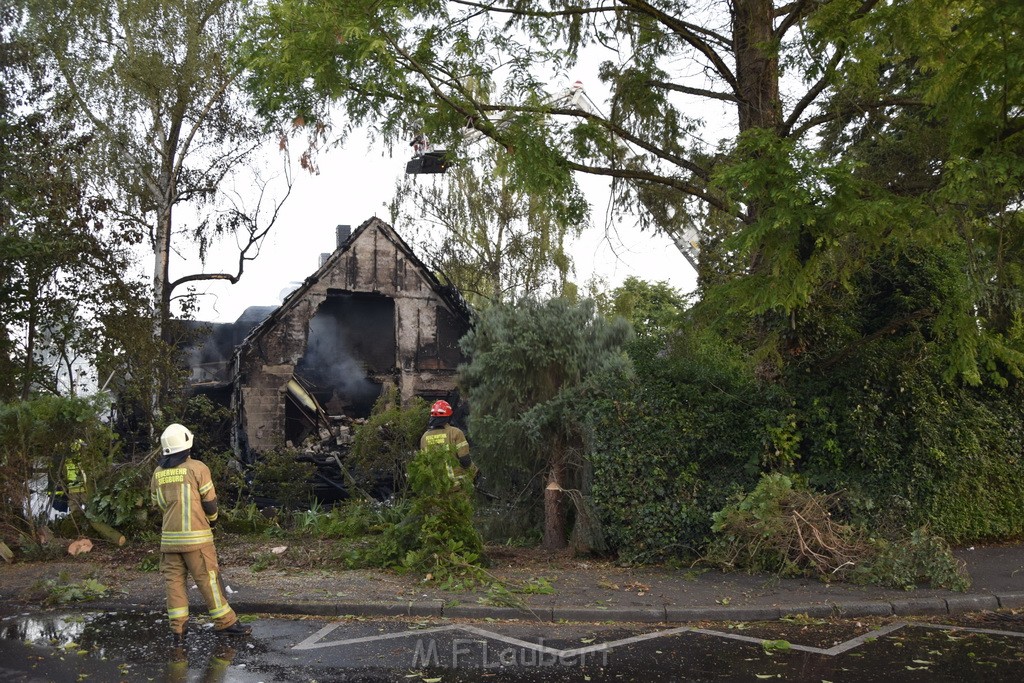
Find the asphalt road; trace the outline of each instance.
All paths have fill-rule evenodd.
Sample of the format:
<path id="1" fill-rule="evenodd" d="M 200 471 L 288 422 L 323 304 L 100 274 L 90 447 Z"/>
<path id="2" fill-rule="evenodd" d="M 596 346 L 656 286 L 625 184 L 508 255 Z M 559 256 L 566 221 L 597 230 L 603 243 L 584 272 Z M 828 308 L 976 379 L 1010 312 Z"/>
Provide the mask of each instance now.
<path id="1" fill-rule="evenodd" d="M 469 681 L 744 681 L 773 680 L 800 681 L 1024 681 L 1024 624 L 976 622 L 970 627 L 889 619 L 869 621 L 799 619 L 781 622 L 709 624 L 681 626 L 476 621 L 264 618 L 255 621 L 251 638 L 218 639 L 205 625 L 194 623 L 186 650 L 171 648 L 163 614 L 151 612 L 39 612 L 0 620 L 0 681 L 287 681 L 327 683 L 333 681 L 392 681 L 438 683 Z"/>

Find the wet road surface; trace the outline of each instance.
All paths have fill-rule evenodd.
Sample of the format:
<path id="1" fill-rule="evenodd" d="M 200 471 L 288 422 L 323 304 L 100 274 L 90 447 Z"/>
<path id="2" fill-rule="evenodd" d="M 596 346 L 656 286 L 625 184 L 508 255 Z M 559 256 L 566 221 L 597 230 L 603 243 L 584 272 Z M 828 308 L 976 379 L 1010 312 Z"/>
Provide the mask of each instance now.
<path id="1" fill-rule="evenodd" d="M 744 681 L 775 680 L 819 682 L 826 681 L 1024 681 L 1024 623 L 986 624 L 984 628 L 896 622 L 830 622 L 725 624 L 709 628 L 503 622 L 467 622 L 346 619 L 342 620 L 266 618 L 256 621 L 250 638 L 220 638 L 194 619 L 187 649 L 171 648 L 163 613 L 96 613 L 25 614 L 0 620 L 0 681 L 267 681 L 399 681 L 437 683 L 480 681 Z"/>

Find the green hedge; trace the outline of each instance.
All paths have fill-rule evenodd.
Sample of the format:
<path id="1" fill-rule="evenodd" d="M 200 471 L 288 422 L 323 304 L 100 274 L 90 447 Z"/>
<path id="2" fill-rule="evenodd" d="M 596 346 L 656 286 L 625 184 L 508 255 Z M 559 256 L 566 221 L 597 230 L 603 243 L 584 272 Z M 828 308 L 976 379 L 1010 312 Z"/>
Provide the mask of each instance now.
<path id="1" fill-rule="evenodd" d="M 711 530 L 712 516 L 735 491 L 748 490 L 757 480 L 768 445 L 766 426 L 781 419 L 774 391 L 755 391 L 741 364 L 721 340 L 679 335 L 673 339 L 644 339 L 633 344 L 629 351 L 637 368 L 637 380 L 612 387 L 590 407 L 589 457 L 593 470 L 592 496 L 609 544 L 624 562 L 652 562 L 691 557 L 701 551 Z"/>

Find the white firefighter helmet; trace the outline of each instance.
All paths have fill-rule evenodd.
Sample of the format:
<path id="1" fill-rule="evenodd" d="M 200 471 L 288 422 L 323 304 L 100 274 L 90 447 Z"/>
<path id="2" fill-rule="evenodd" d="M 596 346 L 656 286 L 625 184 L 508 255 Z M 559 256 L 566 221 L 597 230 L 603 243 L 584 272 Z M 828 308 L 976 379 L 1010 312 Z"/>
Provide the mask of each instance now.
<path id="1" fill-rule="evenodd" d="M 160 439 L 163 455 L 169 455 L 181 452 L 191 448 L 193 444 L 193 435 L 190 430 L 177 422 L 168 426 L 163 432 Z"/>

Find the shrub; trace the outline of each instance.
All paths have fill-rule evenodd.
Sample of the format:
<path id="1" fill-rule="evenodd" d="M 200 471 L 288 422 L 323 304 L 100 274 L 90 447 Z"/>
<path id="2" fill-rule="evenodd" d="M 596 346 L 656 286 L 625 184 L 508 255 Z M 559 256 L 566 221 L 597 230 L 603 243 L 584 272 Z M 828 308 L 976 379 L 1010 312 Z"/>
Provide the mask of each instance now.
<path id="1" fill-rule="evenodd" d="M 705 558 L 711 563 L 724 567 L 776 573 L 783 576 L 810 575 L 831 576 L 852 568 L 868 551 L 865 543 L 851 526 L 838 523 L 833 518 L 836 496 L 816 494 L 801 486 L 796 486 L 788 476 L 777 474 L 765 474 L 749 494 L 740 494 L 729 504 L 713 515 L 715 538 L 709 545 Z"/>
<path id="2" fill-rule="evenodd" d="M 858 583 L 875 584 L 911 589 L 917 584 L 926 582 L 935 587 L 941 587 L 965 592 L 971 584 L 963 563 L 953 556 L 947 543 L 940 537 L 933 535 L 926 526 L 914 531 L 908 539 L 896 542 L 890 542 L 883 539 L 871 539 L 872 554 L 871 561 L 854 568 L 850 573 L 851 580 Z"/>
<path id="3" fill-rule="evenodd" d="M 374 534 L 381 534 L 388 528 L 401 521 L 408 511 L 408 504 L 403 501 L 370 501 L 363 499 L 352 499 L 325 512 L 315 504 L 308 510 L 295 515 L 296 531 L 319 538 L 338 538 L 351 539 Z"/>
<path id="4" fill-rule="evenodd" d="M 718 339 L 695 332 L 681 332 L 673 336 L 641 339 L 629 346 L 638 378 L 607 386 L 598 399 L 584 407 L 589 428 L 586 451 L 593 468 L 592 499 L 610 546 L 625 562 L 660 562 L 699 555 L 711 530 L 711 514 L 722 507 L 731 493 L 753 485 L 769 446 L 766 427 L 780 422 L 771 391 L 758 388 L 749 378 L 740 353 Z"/>
<path id="5" fill-rule="evenodd" d="M 393 490 L 403 490 L 406 467 L 419 447 L 420 438 L 426 428 L 429 416 L 429 406 L 422 398 L 416 397 L 404 408 L 400 405 L 397 389 L 392 386 L 378 398 L 368 420 L 356 430 L 350 458 L 354 470 L 353 474 L 358 484 L 372 491 L 384 484 Z"/>
<path id="6" fill-rule="evenodd" d="M 905 536 L 909 530 L 926 525 L 934 532 L 956 543 L 1021 538 L 1024 528 L 1024 385 L 993 358 L 982 366 L 984 385 L 970 386 L 965 379 L 967 369 L 977 365 L 979 349 L 971 349 L 986 322 L 977 309 L 970 286 L 965 283 L 966 255 L 932 244 L 915 244 L 878 258 L 846 287 L 832 287 L 819 293 L 792 335 L 800 344 L 784 380 L 794 406 L 800 436 L 798 469 L 819 490 L 843 490 L 850 513 L 871 528 Z M 952 319 L 935 313 L 954 304 L 961 308 L 964 329 L 950 329 Z"/>
<path id="7" fill-rule="evenodd" d="M 305 508 L 313 497 L 311 482 L 316 467 L 313 463 L 296 460 L 296 450 L 285 448 L 270 451 L 262 454 L 251 467 L 250 493 L 259 501 L 276 505 L 286 509 Z"/>
<path id="8" fill-rule="evenodd" d="M 406 517 L 387 529 L 380 539 L 373 555 L 376 561 L 383 565 L 422 573 L 445 586 L 461 581 L 482 581 L 483 543 L 473 524 L 472 483 L 465 475 L 460 475 L 457 463 L 448 448 L 434 446 L 419 452 L 409 465 L 410 504 Z"/>
<path id="9" fill-rule="evenodd" d="M 836 521 L 839 495 L 817 493 L 787 476 L 775 473 L 764 475 L 752 492 L 738 495 L 713 517 L 715 536 L 704 559 L 723 568 L 773 572 L 783 576 L 811 576 L 826 580 L 845 580 L 910 589 L 919 582 L 955 590 L 967 590 L 969 580 L 962 565 L 953 556 L 944 540 L 923 529 L 914 532 L 909 539 L 895 542 L 869 536 L 862 528 Z"/>
<path id="10" fill-rule="evenodd" d="M 254 502 L 221 511 L 218 516 L 218 528 L 224 532 L 239 534 L 258 534 L 267 533 L 279 528 L 278 518 L 269 510 L 265 514 Z"/>
<path id="11" fill-rule="evenodd" d="M 34 537 L 38 521 L 30 511 L 30 486 L 45 487 L 46 481 L 35 481 L 37 471 L 48 472 L 58 484 L 62 479 L 62 464 L 65 457 L 74 457 L 88 478 L 87 492 L 95 490 L 97 481 L 102 481 L 114 462 L 118 452 L 117 436 L 98 418 L 105 408 L 100 398 L 87 399 L 41 396 L 27 401 L 0 405 L 0 533 Z"/>

